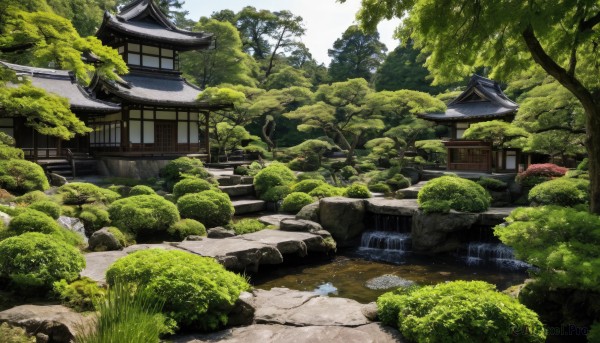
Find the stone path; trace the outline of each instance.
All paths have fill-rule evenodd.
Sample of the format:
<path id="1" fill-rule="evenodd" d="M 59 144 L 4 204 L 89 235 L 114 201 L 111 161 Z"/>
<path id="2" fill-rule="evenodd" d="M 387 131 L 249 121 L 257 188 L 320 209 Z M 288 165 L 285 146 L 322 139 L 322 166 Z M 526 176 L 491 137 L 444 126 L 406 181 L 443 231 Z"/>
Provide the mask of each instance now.
<path id="1" fill-rule="evenodd" d="M 287 219 L 294 219 L 297 217 L 294 215 L 279 214 L 275 214 L 273 215 L 269 215 L 258 218 L 258 220 L 262 223 L 266 225 L 272 225 L 276 227 L 279 227 L 282 220 Z"/>
<path id="2" fill-rule="evenodd" d="M 232 202 L 235 210 L 235 214 L 238 215 L 253 213 L 264 211 L 266 207 L 265 201 L 261 200 L 233 200 Z"/>
<path id="3" fill-rule="evenodd" d="M 418 193 L 421 189 L 427 182 L 428 181 L 421 181 L 407 188 L 399 190 L 398 192 L 403 194 L 405 200 L 406 199 L 417 199 Z"/>

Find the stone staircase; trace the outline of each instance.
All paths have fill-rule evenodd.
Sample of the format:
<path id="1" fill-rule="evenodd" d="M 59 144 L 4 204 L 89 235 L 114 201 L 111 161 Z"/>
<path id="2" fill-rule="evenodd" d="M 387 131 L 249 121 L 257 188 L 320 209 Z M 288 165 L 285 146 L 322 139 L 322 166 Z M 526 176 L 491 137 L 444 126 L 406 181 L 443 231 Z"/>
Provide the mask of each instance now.
<path id="1" fill-rule="evenodd" d="M 98 173 L 97 166 L 97 162 L 93 157 L 86 153 L 70 153 L 69 158 L 59 158 L 38 160 L 37 162 L 44 170 L 48 174 L 56 174 L 69 179 L 81 176 L 94 175 Z"/>
<path id="2" fill-rule="evenodd" d="M 230 196 L 235 210 L 235 215 L 244 215 L 256 213 L 264 211 L 266 208 L 266 203 L 262 200 L 256 199 L 253 184 L 252 185 L 253 177 L 234 175 L 222 175 L 216 178 L 220 184 L 219 188 L 224 192 Z"/>

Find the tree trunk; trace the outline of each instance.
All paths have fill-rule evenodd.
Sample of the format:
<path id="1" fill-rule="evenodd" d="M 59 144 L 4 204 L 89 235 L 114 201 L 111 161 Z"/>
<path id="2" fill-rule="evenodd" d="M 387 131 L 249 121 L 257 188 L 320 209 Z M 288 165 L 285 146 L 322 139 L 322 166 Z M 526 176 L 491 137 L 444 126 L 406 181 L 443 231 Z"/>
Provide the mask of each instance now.
<path id="1" fill-rule="evenodd" d="M 356 147 L 361 138 L 363 133 L 362 132 L 358 135 L 354 134 L 354 140 L 352 143 L 348 152 L 347 158 L 345 162 L 345 164 L 349 165 L 353 165 L 353 158 Z"/>
<path id="2" fill-rule="evenodd" d="M 267 143 L 268 147 L 268 151 L 274 151 L 274 147 L 275 145 L 271 138 L 276 124 L 275 124 L 274 120 L 269 120 L 267 117 L 263 126 L 261 131 L 263 139 Z"/>

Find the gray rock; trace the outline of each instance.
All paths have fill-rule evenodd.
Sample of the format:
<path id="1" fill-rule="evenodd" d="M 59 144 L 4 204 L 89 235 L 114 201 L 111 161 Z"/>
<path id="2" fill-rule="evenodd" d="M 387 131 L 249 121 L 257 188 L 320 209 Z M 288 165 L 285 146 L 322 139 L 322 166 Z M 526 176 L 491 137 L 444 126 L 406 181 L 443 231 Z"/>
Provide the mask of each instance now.
<path id="1" fill-rule="evenodd" d="M 57 220 L 57 223 L 62 227 L 66 229 L 77 233 L 83 238 L 86 243 L 88 240 L 87 236 L 85 234 L 85 228 L 83 223 L 80 219 L 76 218 L 68 217 L 64 216 L 60 216 Z"/>
<path id="2" fill-rule="evenodd" d="M 86 264 L 85 269 L 81 272 L 81 276 L 89 277 L 91 279 L 99 283 L 105 283 L 105 275 L 108 268 L 118 259 L 127 255 L 126 251 L 119 251 L 95 252 L 85 254 Z"/>
<path id="3" fill-rule="evenodd" d="M 296 215 L 296 219 L 300 219 L 309 220 L 315 222 L 320 222 L 319 211 L 320 206 L 318 201 L 314 203 L 310 204 L 303 207 Z"/>
<path id="4" fill-rule="evenodd" d="M 453 211 L 447 214 L 437 213 L 426 214 L 420 210 L 413 216 L 412 225 L 412 242 L 413 250 L 417 252 L 430 253 L 432 254 L 446 252 L 455 251 L 461 244 L 458 238 L 450 234 L 460 231 L 468 230 L 479 220 L 479 214 L 475 213 L 461 213 Z"/>
<path id="5" fill-rule="evenodd" d="M 400 277 L 395 275 L 390 274 L 386 274 L 369 280 L 366 283 L 366 287 L 370 289 L 377 290 L 383 290 L 387 289 L 403 287 L 408 287 L 416 284 L 415 282 Z"/>
<path id="6" fill-rule="evenodd" d="M 0 323 L 5 322 L 12 326 L 16 326 L 24 328 L 28 334 L 35 336 L 41 333 L 40 338 L 47 336 L 49 342 L 68 343 L 73 341 L 80 328 L 84 329 L 89 329 L 93 320 L 91 316 L 84 316 L 66 307 L 59 305 L 37 306 L 39 305 L 22 305 L 0 312 Z"/>
<path id="7" fill-rule="evenodd" d="M 372 321 L 376 321 L 378 318 L 378 308 L 376 303 L 375 302 L 371 302 L 371 303 L 366 304 L 362 307 L 361 311 L 364 316 L 368 319 Z"/>
<path id="8" fill-rule="evenodd" d="M 253 323 L 254 319 L 255 309 L 253 305 L 252 300 L 253 295 L 247 292 L 243 292 L 238 299 L 235 304 L 233 309 L 229 312 L 227 325 L 231 327 L 236 326 L 249 325 Z"/>
<path id="9" fill-rule="evenodd" d="M 401 174 L 405 176 L 406 178 L 410 179 L 412 185 L 413 185 L 417 184 L 420 180 L 421 176 L 419 170 L 410 167 L 406 167 L 401 169 Z"/>
<path id="10" fill-rule="evenodd" d="M 269 245 L 273 246 L 283 254 L 295 254 L 302 257 L 311 252 L 328 252 L 332 248 L 325 244 L 322 236 L 315 234 L 303 232 L 296 232 L 276 230 L 264 230 L 256 232 L 242 235 L 237 237 L 242 239 Z"/>
<path id="11" fill-rule="evenodd" d="M 93 233 L 88 242 L 89 249 L 93 251 L 112 251 L 119 250 L 123 249 L 123 247 L 117 238 L 105 227 Z"/>
<path id="12" fill-rule="evenodd" d="M 200 241 L 204 239 L 204 236 L 196 235 L 190 235 L 185 238 L 186 241 Z"/>
<path id="13" fill-rule="evenodd" d="M 254 186 L 251 184 L 246 185 L 238 184 L 234 184 L 236 185 L 226 186 L 220 186 L 219 189 L 230 196 L 231 197 L 238 197 L 245 196 L 254 195 Z"/>
<path id="14" fill-rule="evenodd" d="M 67 179 L 63 176 L 55 173 L 50 173 L 49 175 L 50 185 L 52 186 L 59 187 L 68 183 Z"/>
<path id="15" fill-rule="evenodd" d="M 8 227 L 12 218 L 11 216 L 3 212 L 0 212 L 0 221 L 2 221 L 5 227 Z"/>
<path id="16" fill-rule="evenodd" d="M 262 200 L 236 200 L 232 202 L 235 210 L 235 214 L 238 215 L 252 213 L 260 212 L 265 210 L 266 203 Z"/>
<path id="17" fill-rule="evenodd" d="M 285 231 L 296 231 L 314 233 L 324 230 L 320 224 L 313 221 L 300 219 L 296 220 L 297 219 L 283 219 L 280 224 L 280 230 Z"/>
<path id="18" fill-rule="evenodd" d="M 492 198 L 492 206 L 496 206 L 499 207 L 504 206 L 508 206 L 511 202 L 511 196 L 510 191 L 506 190 L 504 191 L 489 191 L 490 194 Z"/>
<path id="19" fill-rule="evenodd" d="M 320 199 L 319 211 L 320 215 L 320 222 L 324 229 L 330 232 L 335 241 L 341 246 L 348 246 L 352 240 L 360 236 L 365 228 L 364 218 L 366 213 L 365 201 L 361 199 L 354 199 L 338 197 Z"/>
<path id="20" fill-rule="evenodd" d="M 293 219 L 296 217 L 292 215 L 280 214 L 274 214 L 276 215 L 271 215 L 259 217 L 257 220 L 266 225 L 272 225 L 276 227 L 280 227 L 280 222 L 285 219 Z"/>
<path id="21" fill-rule="evenodd" d="M 241 179 L 241 184 L 253 184 L 254 177 L 252 176 L 242 176 Z"/>
<path id="22" fill-rule="evenodd" d="M 369 213 L 386 215 L 401 216 L 411 216 L 418 211 L 418 205 L 416 199 L 390 199 L 376 198 L 366 199 L 367 205 L 367 210 Z"/>
<path id="23" fill-rule="evenodd" d="M 223 238 L 232 237 L 236 235 L 234 230 L 230 230 L 222 227 L 216 227 L 207 230 L 207 237 L 210 238 L 214 238 L 218 239 Z"/>

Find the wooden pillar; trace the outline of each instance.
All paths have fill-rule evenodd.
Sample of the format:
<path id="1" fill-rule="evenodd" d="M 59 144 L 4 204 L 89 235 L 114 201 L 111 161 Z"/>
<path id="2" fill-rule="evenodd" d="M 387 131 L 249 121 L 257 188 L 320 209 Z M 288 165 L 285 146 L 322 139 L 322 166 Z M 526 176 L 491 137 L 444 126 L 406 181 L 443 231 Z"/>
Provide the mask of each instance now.
<path id="1" fill-rule="evenodd" d="M 38 153 L 38 134 L 36 130 L 35 129 L 31 129 L 33 130 L 33 161 L 37 163 L 38 159 L 37 157 Z"/>
<path id="2" fill-rule="evenodd" d="M 205 122 L 205 132 L 204 143 L 207 155 L 207 162 L 210 163 L 211 161 L 210 143 L 209 138 L 209 120 L 210 112 L 204 112 Z"/>

